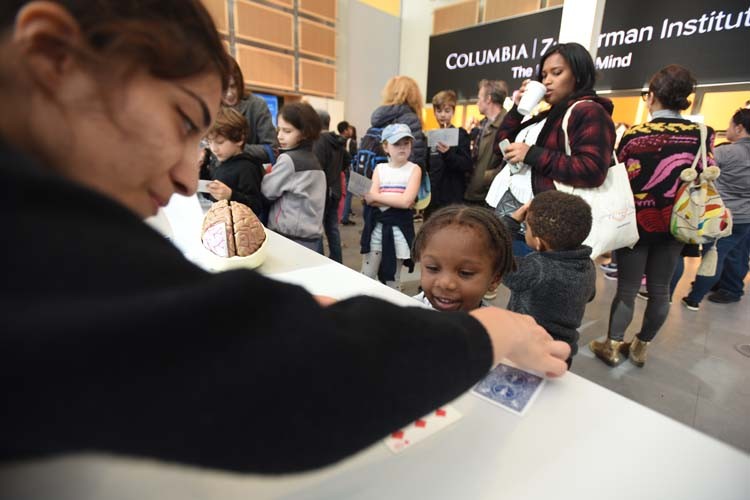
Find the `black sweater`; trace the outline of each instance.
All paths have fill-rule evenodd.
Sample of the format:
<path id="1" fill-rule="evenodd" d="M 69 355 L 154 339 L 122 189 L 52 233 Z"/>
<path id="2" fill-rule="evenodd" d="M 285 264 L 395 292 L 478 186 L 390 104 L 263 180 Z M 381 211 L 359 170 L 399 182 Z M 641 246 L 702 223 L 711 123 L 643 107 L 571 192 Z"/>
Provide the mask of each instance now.
<path id="1" fill-rule="evenodd" d="M 467 185 L 467 177 L 471 173 L 473 166 L 470 149 L 470 139 L 468 133 L 462 128 L 458 128 L 459 141 L 457 146 L 450 148 L 446 153 L 440 153 L 437 149 L 431 150 L 428 156 L 428 169 L 432 192 L 430 210 L 433 211 L 445 206 L 456 203 L 463 203 L 464 195 Z"/>
<path id="2" fill-rule="evenodd" d="M 516 257 L 517 271 L 503 275 L 503 284 L 512 291 L 507 308 L 512 311 L 532 316 L 555 339 L 568 343 L 571 348 L 571 357 L 577 353 L 578 330 L 585 312 L 586 304 L 594 299 L 596 278 L 594 265 L 590 258 L 591 248 L 583 245 L 575 249 L 555 251 L 533 252 L 523 257 Z M 518 234 L 520 225 L 508 215 L 503 220 L 514 235 Z"/>
<path id="3" fill-rule="evenodd" d="M 261 184 L 264 173 L 263 167 L 258 163 L 247 153 L 241 153 L 218 164 L 216 168 L 211 171 L 211 180 L 217 180 L 227 185 L 232 191 L 230 200 L 242 203 L 251 208 L 256 215 L 261 215 L 263 208 L 261 190 Z"/>
<path id="4" fill-rule="evenodd" d="M 0 144 L 0 195 L 5 205 L 0 218 L 4 234 L 0 254 L 5 265 L 0 298 L 0 391 L 4 400 L 0 418 L 0 462 L 77 451 L 96 450 L 232 470 L 279 473 L 321 466 L 343 458 L 463 393 L 485 374 L 491 363 L 491 342 L 481 324 L 466 314 L 445 314 L 418 308 L 401 308 L 373 298 L 356 297 L 322 309 L 303 288 L 276 282 L 247 269 L 212 275 L 191 264 L 168 241 L 125 208 L 100 195 L 43 170 Z"/>

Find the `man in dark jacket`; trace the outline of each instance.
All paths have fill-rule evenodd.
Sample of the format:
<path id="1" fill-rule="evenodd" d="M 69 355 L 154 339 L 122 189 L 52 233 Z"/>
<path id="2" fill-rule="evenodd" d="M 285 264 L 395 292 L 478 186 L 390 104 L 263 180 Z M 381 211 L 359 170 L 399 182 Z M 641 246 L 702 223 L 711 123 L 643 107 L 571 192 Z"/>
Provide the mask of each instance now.
<path id="1" fill-rule="evenodd" d="M 325 131 L 320 136 L 313 146 L 313 151 L 325 172 L 327 185 L 327 195 L 323 223 L 325 232 L 329 247 L 329 258 L 342 264 L 342 253 L 340 235 L 338 227 L 338 205 L 342 195 L 341 174 L 346 165 L 350 163 L 351 159 L 346 149 L 346 138 L 328 131 L 330 124 L 330 114 L 323 110 L 317 110 L 322 122 Z M 323 254 L 322 241 L 319 251 Z"/>
<path id="2" fill-rule="evenodd" d="M 356 129 L 346 121 L 338 122 L 337 129 L 340 137 L 344 138 L 348 145 L 347 150 L 351 158 L 356 157 L 357 151 L 357 144 Z M 353 225 L 356 223 L 349 218 L 356 215 L 351 209 L 352 193 L 346 189 L 345 199 L 341 221 L 341 225 Z M 351 169 L 351 162 L 345 166 L 345 187 L 348 187 Z"/>

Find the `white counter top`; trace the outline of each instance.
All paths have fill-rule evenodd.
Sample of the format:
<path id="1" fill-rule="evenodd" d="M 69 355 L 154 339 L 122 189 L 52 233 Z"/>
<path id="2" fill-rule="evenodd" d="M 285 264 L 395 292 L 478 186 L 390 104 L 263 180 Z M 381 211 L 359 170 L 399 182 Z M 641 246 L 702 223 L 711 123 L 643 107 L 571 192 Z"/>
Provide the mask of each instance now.
<path id="1" fill-rule="evenodd" d="M 136 459 L 82 454 L 0 468 L 0 499 L 160 499 L 177 498 L 246 499 L 533 499 L 682 500 L 686 499 L 747 500 L 750 496 L 750 456 L 572 374 L 566 374 L 563 378 L 549 381 L 524 417 L 516 416 L 467 393 L 454 402 L 465 418 L 396 456 L 381 442 L 335 466 L 305 474 L 273 477 L 233 474 Z M 343 298 L 363 292 L 404 305 L 419 305 L 415 301 L 271 232 L 269 256 L 259 271 L 308 288 L 311 292 Z"/>

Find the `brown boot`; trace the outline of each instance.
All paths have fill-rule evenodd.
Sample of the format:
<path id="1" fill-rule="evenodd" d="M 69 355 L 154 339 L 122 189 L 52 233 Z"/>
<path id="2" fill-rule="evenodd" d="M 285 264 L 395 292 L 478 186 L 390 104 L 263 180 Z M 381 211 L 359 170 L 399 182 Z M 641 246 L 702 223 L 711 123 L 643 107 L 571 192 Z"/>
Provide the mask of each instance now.
<path id="1" fill-rule="evenodd" d="M 631 343 L 624 343 L 621 350 L 626 355 L 633 364 L 639 367 L 643 367 L 646 361 L 648 345 L 651 343 L 642 341 L 636 336 Z"/>
<path id="2" fill-rule="evenodd" d="M 622 363 L 625 359 L 620 356 L 624 342 L 607 338 L 602 341 L 595 340 L 589 343 L 590 350 L 601 360 L 609 366 L 616 366 Z"/>

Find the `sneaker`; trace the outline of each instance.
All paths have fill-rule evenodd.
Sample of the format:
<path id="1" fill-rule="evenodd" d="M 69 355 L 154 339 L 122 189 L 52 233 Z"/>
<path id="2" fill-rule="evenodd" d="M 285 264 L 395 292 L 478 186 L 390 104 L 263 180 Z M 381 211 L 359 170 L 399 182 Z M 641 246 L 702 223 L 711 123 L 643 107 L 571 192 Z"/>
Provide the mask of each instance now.
<path id="1" fill-rule="evenodd" d="M 687 297 L 683 297 L 681 301 L 682 305 L 688 309 L 689 310 L 694 311 L 698 311 L 699 309 L 699 303 L 692 300 Z"/>
<path id="2" fill-rule="evenodd" d="M 342 220 L 339 222 L 343 225 L 347 226 L 351 225 L 355 225 L 356 223 L 356 222 L 349 220 Z"/>
<path id="3" fill-rule="evenodd" d="M 605 272 L 613 272 L 617 271 L 617 264 L 613 262 L 609 262 L 609 263 L 599 265 L 600 269 L 604 271 Z"/>
<path id="4" fill-rule="evenodd" d="M 618 280 L 618 272 L 616 271 L 612 272 L 606 272 L 604 275 L 605 279 L 612 280 Z"/>
<path id="5" fill-rule="evenodd" d="M 716 303 L 725 304 L 737 302 L 741 301 L 740 297 L 733 296 L 724 290 L 719 289 L 719 290 L 711 294 L 707 297 L 709 301 Z"/>

